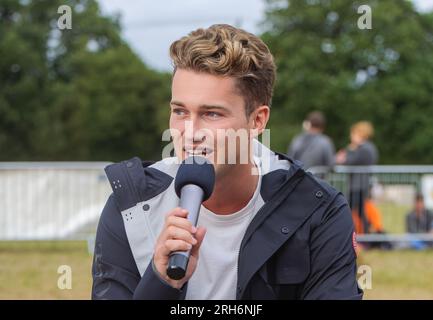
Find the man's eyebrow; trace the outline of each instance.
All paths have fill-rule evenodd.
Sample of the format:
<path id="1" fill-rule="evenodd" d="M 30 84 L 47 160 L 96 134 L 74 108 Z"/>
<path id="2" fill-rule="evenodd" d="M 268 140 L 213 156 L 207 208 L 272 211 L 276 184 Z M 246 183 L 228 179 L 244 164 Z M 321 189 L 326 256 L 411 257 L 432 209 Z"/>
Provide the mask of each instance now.
<path id="1" fill-rule="evenodd" d="M 200 105 L 199 107 L 200 109 L 209 110 L 218 110 L 226 112 L 231 113 L 230 109 L 226 107 L 218 105 L 208 105 L 204 104 L 206 105 Z"/>
<path id="2" fill-rule="evenodd" d="M 173 100 L 175 101 L 171 101 L 170 104 L 171 105 L 175 105 L 184 107 L 185 105 L 181 102 L 177 101 Z"/>
<path id="3" fill-rule="evenodd" d="M 204 104 L 199 106 L 199 109 L 210 110 L 215 110 L 215 109 L 231 113 L 230 109 L 226 107 L 219 105 L 212 105 Z M 174 100 L 170 102 L 170 105 L 174 105 L 178 106 L 185 107 L 184 103 Z"/>

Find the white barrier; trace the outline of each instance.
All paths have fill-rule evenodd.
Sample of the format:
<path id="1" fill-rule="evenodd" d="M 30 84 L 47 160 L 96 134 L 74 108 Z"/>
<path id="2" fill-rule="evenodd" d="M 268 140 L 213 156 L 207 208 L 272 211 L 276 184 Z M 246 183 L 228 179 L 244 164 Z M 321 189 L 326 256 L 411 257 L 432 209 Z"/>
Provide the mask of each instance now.
<path id="1" fill-rule="evenodd" d="M 94 236 L 96 225 L 103 207 L 111 191 L 109 184 L 106 179 L 103 168 L 110 163 L 100 162 L 0 162 L 0 240 L 45 240 L 66 239 L 87 240 L 89 236 Z"/>

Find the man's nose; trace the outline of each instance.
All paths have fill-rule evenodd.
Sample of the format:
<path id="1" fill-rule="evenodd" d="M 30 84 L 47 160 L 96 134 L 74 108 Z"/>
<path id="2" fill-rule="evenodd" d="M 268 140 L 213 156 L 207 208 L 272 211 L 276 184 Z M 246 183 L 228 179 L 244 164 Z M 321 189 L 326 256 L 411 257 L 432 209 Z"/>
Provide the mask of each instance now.
<path id="1" fill-rule="evenodd" d="M 206 140 L 206 133 L 204 129 L 203 125 L 199 119 L 193 118 L 186 124 L 185 137 L 188 143 L 200 143 Z"/>

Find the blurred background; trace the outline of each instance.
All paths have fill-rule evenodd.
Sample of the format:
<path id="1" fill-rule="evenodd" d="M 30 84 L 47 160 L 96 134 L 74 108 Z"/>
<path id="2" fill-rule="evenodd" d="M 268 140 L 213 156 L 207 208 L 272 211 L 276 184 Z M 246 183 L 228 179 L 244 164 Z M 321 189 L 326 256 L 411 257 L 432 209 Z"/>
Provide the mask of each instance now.
<path id="1" fill-rule="evenodd" d="M 433 205 L 433 0 L 361 0 L 251 0 L 247 1 L 173 0 L 146 1 L 94 0 L 0 0 L 0 299 L 90 299 L 91 267 L 94 237 L 99 215 L 111 190 L 102 169 L 109 163 L 137 156 L 149 160 L 160 160 L 162 148 L 168 143 L 161 140 L 162 133 L 168 126 L 171 72 L 168 48 L 173 41 L 200 27 L 207 27 L 215 23 L 229 23 L 261 36 L 274 55 L 278 70 L 270 123 L 272 149 L 297 157 L 306 150 L 296 150 L 296 138 L 311 135 L 315 121 L 310 114 L 321 114 L 326 121 L 318 129 L 329 140 L 332 152 L 332 163 L 315 163 L 307 167 L 311 172 L 328 181 L 349 198 L 358 235 L 358 263 L 371 269 L 371 285 L 365 288 L 365 299 L 433 299 L 433 219 L 430 211 Z M 62 275 L 57 269 L 63 265 L 71 266 L 72 288 L 61 288 L 57 282 Z M 71 9 L 71 28 L 61 29 L 58 22 L 66 11 L 58 11 L 63 4 Z M 364 12 L 357 12 L 362 4 L 371 7 L 371 28 L 361 29 L 358 21 L 369 22 Z M 372 156 L 366 162 L 363 153 Z"/>

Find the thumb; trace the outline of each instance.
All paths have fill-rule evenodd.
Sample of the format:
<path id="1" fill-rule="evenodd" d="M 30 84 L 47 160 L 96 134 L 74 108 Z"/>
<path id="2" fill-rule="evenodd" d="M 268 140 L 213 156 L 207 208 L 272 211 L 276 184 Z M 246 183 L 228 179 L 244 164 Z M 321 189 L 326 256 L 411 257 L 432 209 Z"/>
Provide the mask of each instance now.
<path id="1" fill-rule="evenodd" d="M 198 227 L 196 233 L 195 232 L 195 237 L 197 241 L 197 244 L 194 245 L 191 250 L 191 255 L 197 258 L 198 256 L 199 249 L 201 245 L 203 240 L 206 233 L 206 228 L 202 227 Z"/>

